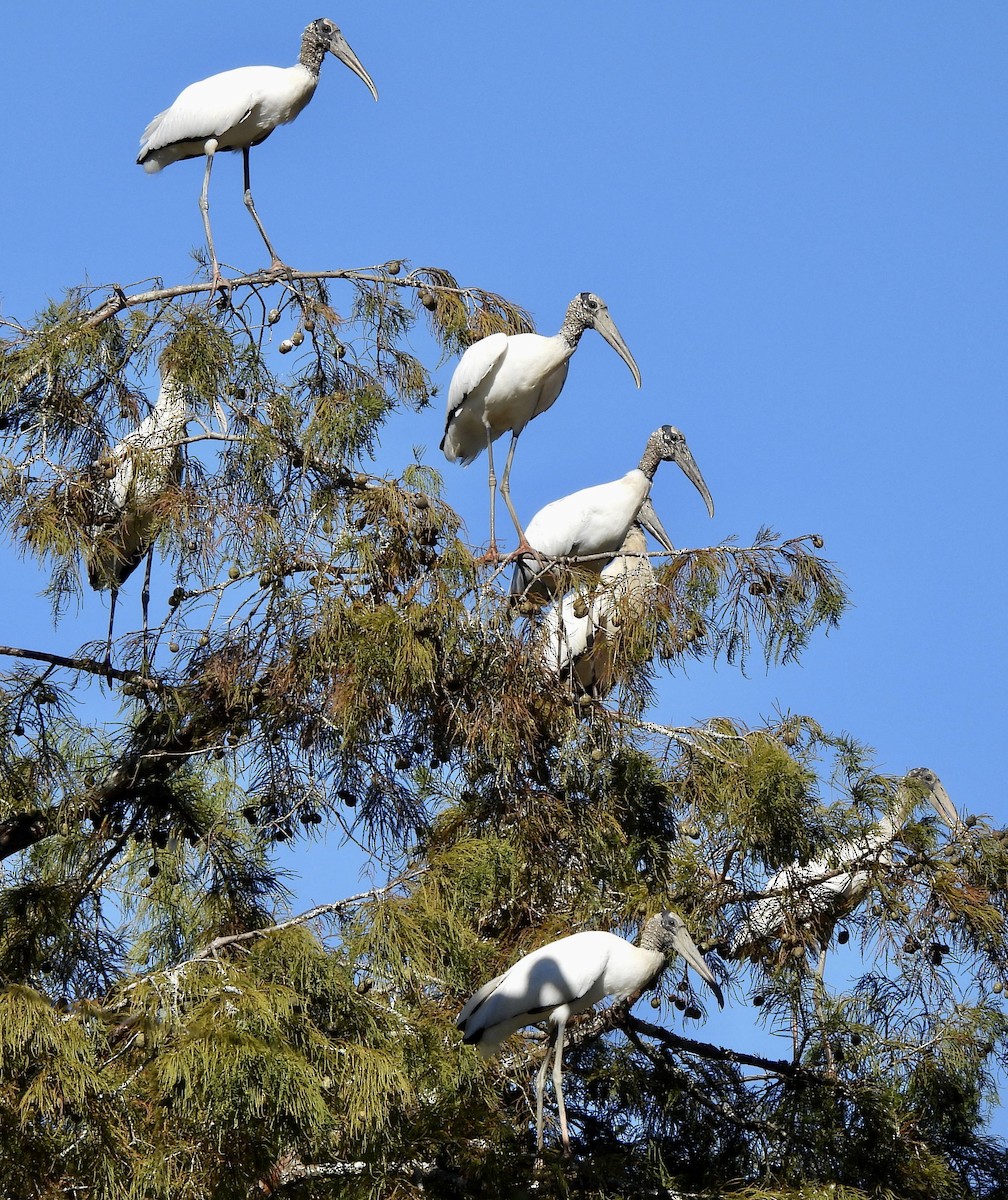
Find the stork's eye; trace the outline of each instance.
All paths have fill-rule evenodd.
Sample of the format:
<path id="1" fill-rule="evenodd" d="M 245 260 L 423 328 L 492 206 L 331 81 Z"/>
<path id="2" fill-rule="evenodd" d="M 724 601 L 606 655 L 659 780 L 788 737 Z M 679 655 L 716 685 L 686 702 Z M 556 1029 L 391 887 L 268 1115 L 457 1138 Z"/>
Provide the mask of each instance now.
<path id="1" fill-rule="evenodd" d="M 586 303 L 589 310 L 594 311 L 598 309 L 598 304 L 597 300 L 593 297 L 589 296 Z"/>

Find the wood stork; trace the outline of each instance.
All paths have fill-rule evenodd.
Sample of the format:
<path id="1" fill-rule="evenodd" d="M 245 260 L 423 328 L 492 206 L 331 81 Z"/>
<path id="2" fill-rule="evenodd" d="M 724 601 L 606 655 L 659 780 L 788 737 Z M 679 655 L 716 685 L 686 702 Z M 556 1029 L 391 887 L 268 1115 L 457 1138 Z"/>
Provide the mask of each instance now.
<path id="1" fill-rule="evenodd" d="M 724 1001 L 719 985 L 677 913 L 667 910 L 650 918 L 641 931 L 638 947 L 607 931 L 585 931 L 556 940 L 524 956 L 507 971 L 485 984 L 468 1000 L 456 1020 L 465 1044 L 475 1044 L 484 1058 L 492 1057 L 507 1037 L 524 1026 L 549 1021 L 551 1030 L 547 1051 L 536 1078 L 537 1147 L 542 1150 L 544 1088 L 551 1058 L 553 1062 L 552 1082 L 559 1112 L 561 1136 L 565 1153 L 569 1153 L 569 1140 L 562 1089 L 562 1058 L 566 1024 L 571 1016 L 584 1012 L 610 995 L 618 1000 L 629 998 L 654 983 L 674 951 L 704 979 L 722 1008 Z"/>
<path id="2" fill-rule="evenodd" d="M 584 291 L 570 301 L 560 332 L 551 337 L 532 333 L 509 335 L 500 332 L 481 339 L 467 348 L 456 367 L 449 386 L 445 431 L 440 447 L 449 461 L 468 465 L 487 449 L 490 498 L 490 555 L 496 556 L 495 521 L 495 494 L 497 485 L 491 444 L 510 429 L 512 437 L 499 488 L 519 536 L 521 549 L 528 545 L 510 498 L 509 479 L 516 442 L 527 423 L 553 405 L 563 388 L 571 358 L 585 330 L 593 327 L 628 364 L 638 388 L 642 385 L 640 371 L 600 296 Z"/>
<path id="3" fill-rule="evenodd" d="M 216 289 L 221 279 L 209 221 L 208 188 L 215 153 L 219 150 L 243 152 L 244 201 L 271 256 L 271 269 L 283 268 L 256 212 L 250 188 L 249 149 L 265 140 L 277 126 L 293 121 L 310 101 L 318 84 L 321 65 L 327 51 L 333 54 L 363 80 L 377 101 L 378 95 L 375 85 L 333 21 L 323 18 L 311 22 L 303 32 L 299 62 L 292 67 L 252 66 L 222 72 L 187 86 L 170 107 L 154 117 L 143 133 L 137 161 L 151 174 L 174 162 L 206 155 L 206 165 L 200 204 Z"/>
<path id="4" fill-rule="evenodd" d="M 588 598 L 578 592 L 569 593 L 547 609 L 539 647 L 543 663 L 551 674 L 567 681 L 577 690 L 597 699 L 603 699 L 615 685 L 613 667 L 616 646 L 628 622 L 639 622 L 645 615 L 657 589 L 655 574 L 648 556 L 643 527 L 636 521 L 630 528 L 617 554 L 602 570 L 597 587 Z M 646 499 L 639 514 L 651 518 L 651 500 Z"/>
<path id="5" fill-rule="evenodd" d="M 163 516 L 159 502 L 168 489 L 180 482 L 183 464 L 181 444 L 190 414 L 188 390 L 181 386 L 162 361 L 160 392 L 154 407 L 140 425 L 106 453 L 93 468 L 91 494 L 92 522 L 83 551 L 90 585 L 94 590 L 111 590 L 107 659 L 110 655 L 114 614 L 118 590 L 150 551 Z M 150 558 L 143 593 L 145 630 L 149 585 Z"/>
<path id="6" fill-rule="evenodd" d="M 675 462 L 702 495 L 711 518 L 714 512 L 713 502 L 707 486 L 682 433 L 672 425 L 664 425 L 650 435 L 638 466 L 617 480 L 583 489 L 548 504 L 537 512 L 526 528 L 527 541 L 535 555 L 523 555 L 515 563 L 510 590 L 512 594 L 542 605 L 557 589 L 557 579 L 553 568 L 540 560 L 573 556 L 589 558 L 579 566 L 598 574 L 605 562 L 599 556 L 612 555 L 618 550 L 631 526 L 636 521 L 649 494 L 658 465 L 661 461 Z M 646 512 L 641 522 L 671 554 L 674 548 L 652 509 Z"/>
<path id="7" fill-rule="evenodd" d="M 758 953 L 767 942 L 778 937 L 788 928 L 808 928 L 820 946 L 819 977 L 823 972 L 825 952 L 837 922 L 856 909 L 869 892 L 873 872 L 893 864 L 893 845 L 921 798 L 921 787 L 938 816 L 957 834 L 962 828 L 956 809 L 935 772 L 920 766 L 909 771 L 898 790 L 892 806 L 873 829 L 841 844 L 828 854 L 805 865 L 791 864 L 773 876 L 742 925 L 736 930 L 728 945 L 727 956 L 737 959 Z"/>

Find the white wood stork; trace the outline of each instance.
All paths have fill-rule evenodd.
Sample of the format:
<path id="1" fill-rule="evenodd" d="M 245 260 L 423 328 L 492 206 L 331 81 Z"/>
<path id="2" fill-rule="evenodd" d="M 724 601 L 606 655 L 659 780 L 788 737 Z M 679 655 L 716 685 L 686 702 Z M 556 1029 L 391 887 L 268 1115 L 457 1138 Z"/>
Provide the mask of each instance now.
<path id="1" fill-rule="evenodd" d="M 118 590 L 150 551 L 162 517 L 158 502 L 168 489 L 180 482 L 183 464 L 181 444 L 190 414 L 188 392 L 162 364 L 160 391 L 155 405 L 140 425 L 103 456 L 92 472 L 91 504 L 93 520 L 83 552 L 91 588 L 111 592 L 107 657 L 110 653 L 115 608 Z M 143 593 L 145 630 L 149 585 L 150 558 Z"/>
<path id="2" fill-rule="evenodd" d="M 293 121 L 310 101 L 318 84 L 321 65 L 327 51 L 333 54 L 363 80 L 377 101 L 378 95 L 375 85 L 333 21 L 324 18 L 313 21 L 303 32 L 299 62 L 292 67 L 250 66 L 222 72 L 187 86 L 169 108 L 155 116 L 143 133 L 137 161 L 151 174 L 176 161 L 203 156 L 207 157 L 200 204 L 216 290 L 221 278 L 209 221 L 208 191 L 214 156 L 218 150 L 242 151 L 244 172 L 244 201 L 271 256 L 271 269 L 283 268 L 256 212 L 250 188 L 249 149 L 265 140 L 278 126 Z"/>
<path id="3" fill-rule="evenodd" d="M 548 504 L 537 512 L 525 529 L 527 540 L 534 555 L 523 555 L 515 563 L 510 590 L 513 595 L 542 605 L 556 591 L 557 581 L 552 567 L 540 560 L 576 556 L 590 559 L 578 566 L 598 574 L 605 561 L 594 556 L 613 555 L 620 547 L 632 524 L 638 520 L 660 462 L 675 462 L 702 495 L 711 518 L 715 511 L 709 490 L 682 433 L 672 425 L 664 425 L 650 435 L 638 466 L 617 480 L 583 489 Z M 671 554 L 674 548 L 652 509 L 640 521 Z"/>
<path id="4" fill-rule="evenodd" d="M 723 1008 L 722 991 L 678 914 L 667 910 L 650 918 L 641 931 L 638 947 L 607 931 L 585 931 L 554 941 L 524 956 L 507 971 L 485 984 L 468 1000 L 456 1020 L 465 1044 L 475 1044 L 484 1058 L 492 1057 L 507 1037 L 524 1026 L 550 1021 L 551 1033 L 546 1055 L 536 1077 L 538 1149 L 542 1149 L 544 1089 L 551 1058 L 553 1062 L 552 1082 L 559 1112 L 561 1136 L 565 1153 L 569 1153 L 569 1140 L 562 1089 L 562 1058 L 566 1024 L 571 1016 L 584 1012 L 605 998 L 627 999 L 654 983 L 674 951 L 703 978 Z"/>
<path id="5" fill-rule="evenodd" d="M 602 570 L 597 586 L 587 598 L 581 592 L 572 592 L 552 604 L 546 612 L 539 646 L 543 664 L 552 675 L 568 681 L 573 688 L 596 699 L 603 699 L 612 689 L 615 682 L 613 668 L 616 646 L 628 625 L 642 620 L 657 591 L 657 582 L 648 554 L 643 528 L 636 521 L 628 532 L 618 553 Z M 651 500 L 646 499 L 639 515 L 650 518 Z"/>
<path id="6" fill-rule="evenodd" d="M 819 977 L 823 972 L 825 952 L 836 924 L 859 906 L 869 892 L 873 873 L 893 863 L 893 845 L 921 798 L 921 787 L 926 788 L 926 797 L 941 820 L 956 834 L 963 829 L 955 807 L 934 771 L 921 767 L 911 770 L 898 790 L 892 806 L 873 829 L 842 844 L 826 855 L 805 865 L 792 864 L 779 871 L 770 881 L 729 944 L 727 956 L 738 959 L 759 952 L 768 941 L 779 937 L 788 928 L 809 928 L 820 945 Z"/>
<path id="7" fill-rule="evenodd" d="M 476 342 L 465 350 L 454 372 L 449 387 L 445 431 L 440 446 L 447 459 L 467 465 L 487 449 L 490 498 L 490 555 L 496 556 L 495 495 L 497 485 L 493 461 L 492 443 L 509 429 L 513 435 L 499 486 L 523 548 L 527 541 L 510 499 L 509 477 L 517 439 L 527 423 L 553 405 L 565 384 L 570 359 L 586 329 L 595 328 L 626 362 L 639 389 L 642 383 L 639 369 L 601 298 L 585 291 L 572 299 L 559 332 L 552 337 L 531 333 L 509 335 L 495 333 Z"/>

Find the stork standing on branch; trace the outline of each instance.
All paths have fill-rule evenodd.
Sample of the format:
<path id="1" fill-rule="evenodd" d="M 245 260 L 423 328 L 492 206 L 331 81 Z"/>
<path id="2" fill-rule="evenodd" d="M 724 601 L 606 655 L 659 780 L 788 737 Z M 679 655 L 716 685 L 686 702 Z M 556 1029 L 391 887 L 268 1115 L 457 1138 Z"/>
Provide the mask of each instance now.
<path id="1" fill-rule="evenodd" d="M 928 768 L 920 767 L 910 770 L 898 788 L 892 804 L 875 828 L 843 843 L 825 855 L 805 865 L 790 864 L 772 878 L 742 924 L 734 931 L 726 954 L 736 959 L 759 953 L 771 940 L 778 938 L 789 928 L 810 930 L 820 950 L 817 977 L 823 978 L 826 951 L 837 923 L 859 906 L 870 891 L 873 874 L 892 865 L 894 859 L 893 844 L 902 832 L 913 811 L 924 795 L 940 819 L 958 836 L 963 828 L 956 810 L 938 776 Z"/>
<path id="2" fill-rule="evenodd" d="M 690 936 L 680 915 L 667 910 L 652 917 L 642 928 L 638 947 L 607 931 L 585 931 L 554 941 L 524 956 L 507 971 L 485 984 L 468 1000 L 456 1020 L 465 1044 L 475 1044 L 484 1058 L 492 1057 L 507 1037 L 524 1026 L 549 1021 L 551 1029 L 547 1051 L 536 1078 L 537 1148 L 542 1151 L 544 1089 L 546 1076 L 553 1061 L 552 1081 L 558 1108 L 562 1143 L 566 1155 L 571 1151 L 562 1088 L 562 1059 L 566 1025 L 571 1016 L 584 1012 L 609 996 L 623 1001 L 655 983 L 673 953 L 678 953 L 707 983 L 722 1008 L 724 999 L 716 980 Z"/>
<path id="3" fill-rule="evenodd" d="M 147 561 L 142 599 L 144 632 L 146 636 L 152 546 L 164 516 L 162 497 L 181 480 L 183 461 L 181 444 L 190 415 L 188 392 L 162 362 L 160 391 L 155 405 L 140 425 L 103 456 L 94 466 L 91 493 L 92 522 L 83 551 L 90 585 L 95 591 L 109 590 L 111 594 L 106 663 L 110 662 L 114 616 L 118 591 L 146 555 Z"/>
<path id="4" fill-rule="evenodd" d="M 648 554 L 642 520 L 661 525 L 648 498 L 616 555 L 603 567 L 597 585 L 587 598 L 581 591 L 572 592 L 554 602 L 546 612 L 540 644 L 541 660 L 552 675 L 565 680 L 575 689 L 595 699 L 603 699 L 615 685 L 614 662 L 618 641 L 627 634 L 627 627 L 643 620 L 657 591 L 657 581 Z"/>
<path id="5" fill-rule="evenodd" d="M 278 126 L 293 121 L 311 100 L 319 81 L 320 69 L 326 53 L 332 53 L 364 81 L 377 102 L 378 94 L 375 85 L 333 21 L 324 18 L 313 21 L 303 32 L 299 62 L 292 67 L 250 66 L 222 72 L 187 86 L 169 108 L 155 116 L 143 133 L 138 161 L 151 174 L 176 161 L 203 156 L 207 157 L 200 203 L 207 243 L 212 263 L 214 291 L 222 283 L 210 227 L 208 191 L 214 156 L 218 150 L 243 152 L 244 201 L 270 254 L 272 271 L 282 269 L 284 265 L 277 255 L 256 212 L 250 188 L 249 149 L 263 142 Z"/>
<path id="6" fill-rule="evenodd" d="M 559 332 L 552 336 L 529 333 L 506 335 L 501 332 L 482 338 L 467 348 L 455 369 L 449 387 L 445 432 L 440 445 L 448 461 L 469 465 L 486 448 L 490 497 L 489 556 L 496 557 L 495 518 L 496 478 L 491 444 L 510 429 L 512 438 L 499 487 L 519 537 L 519 549 L 529 546 L 510 498 L 509 477 L 517 440 L 527 423 L 553 405 L 565 384 L 570 360 L 585 330 L 595 328 L 626 362 L 639 389 L 641 382 L 640 371 L 601 298 L 585 291 L 572 299 Z"/>
<path id="7" fill-rule="evenodd" d="M 604 565 L 604 556 L 615 555 L 633 523 L 639 520 L 670 554 L 675 549 L 652 508 L 644 509 L 658 465 L 664 461 L 676 463 L 702 496 L 711 518 L 715 512 L 710 492 L 682 433 L 672 425 L 664 425 L 650 435 L 638 466 L 619 479 L 580 490 L 544 506 L 530 521 L 525 532 L 533 555 L 525 554 L 515 562 L 510 591 L 512 596 L 543 605 L 557 590 L 556 571 L 543 561 L 571 556 L 588 558 L 580 567 L 598 574 Z"/>

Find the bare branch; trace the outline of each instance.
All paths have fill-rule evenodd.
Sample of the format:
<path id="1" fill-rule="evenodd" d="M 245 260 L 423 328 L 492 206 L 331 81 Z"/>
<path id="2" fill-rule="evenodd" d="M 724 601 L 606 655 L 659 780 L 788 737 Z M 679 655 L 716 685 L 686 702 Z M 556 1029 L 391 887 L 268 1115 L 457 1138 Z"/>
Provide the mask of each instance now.
<path id="1" fill-rule="evenodd" d="M 362 901 L 387 895 L 403 885 L 418 878 L 420 871 L 405 873 L 384 886 L 371 889 L 337 901 L 319 905 L 293 917 L 264 927 L 235 934 L 219 936 L 190 958 L 181 962 L 170 970 L 177 971 L 193 963 L 216 957 L 218 952 L 228 946 L 271 935 L 289 928 L 301 926 L 324 917 L 335 915 Z"/>
<path id="2" fill-rule="evenodd" d="M 627 1012 L 624 1018 L 616 1023 L 628 1029 L 661 1042 L 671 1050 L 693 1054 L 714 1061 L 728 1062 L 739 1065 L 757 1067 L 774 1075 L 795 1078 L 802 1076 L 819 1081 L 820 1077 L 816 1072 L 806 1071 L 793 1062 L 786 1060 L 774 1060 L 685 1037 L 669 1030 L 638 1018 Z"/>
<path id="3" fill-rule="evenodd" d="M 228 279 L 225 283 L 229 290 L 244 287 L 260 287 L 281 282 L 303 282 L 344 279 L 411 289 L 419 291 L 433 286 L 428 282 L 414 277 L 412 273 L 401 278 L 393 277 L 375 267 L 326 270 L 296 270 L 285 266 L 274 270 L 266 269 Z M 116 285 L 111 285 L 111 295 L 86 315 L 84 328 L 95 328 L 123 310 L 187 296 L 212 295 L 216 290 L 211 280 L 167 287 L 160 287 L 127 295 L 124 289 Z M 473 295 L 473 289 L 456 287 L 452 288 L 438 282 L 436 290 L 463 296 Z"/>
<path id="4" fill-rule="evenodd" d="M 151 690 L 159 690 L 163 685 L 140 672 L 118 669 L 97 660 L 81 657 L 70 657 L 49 652 L 16 647 L 0 646 L 0 655 L 47 663 L 90 674 L 117 679 L 122 682 L 137 684 Z"/>

